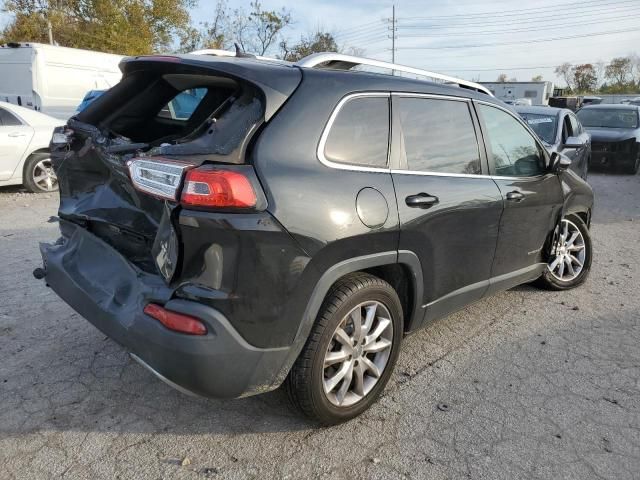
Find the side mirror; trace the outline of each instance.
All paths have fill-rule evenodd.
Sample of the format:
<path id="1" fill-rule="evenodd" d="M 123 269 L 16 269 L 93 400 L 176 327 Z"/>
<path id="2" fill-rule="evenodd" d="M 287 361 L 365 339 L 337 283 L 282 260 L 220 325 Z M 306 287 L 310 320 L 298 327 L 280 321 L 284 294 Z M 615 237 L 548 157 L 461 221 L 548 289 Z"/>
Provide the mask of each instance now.
<path id="1" fill-rule="evenodd" d="M 572 136 L 567 138 L 563 144 L 564 149 L 565 148 L 576 148 L 574 149 L 580 148 L 584 146 L 584 143 L 578 138 L 580 137 Z"/>
<path id="2" fill-rule="evenodd" d="M 563 154 L 558 152 L 553 152 L 551 156 L 551 172 L 559 172 L 567 170 L 570 166 L 572 162 L 570 158 Z"/>

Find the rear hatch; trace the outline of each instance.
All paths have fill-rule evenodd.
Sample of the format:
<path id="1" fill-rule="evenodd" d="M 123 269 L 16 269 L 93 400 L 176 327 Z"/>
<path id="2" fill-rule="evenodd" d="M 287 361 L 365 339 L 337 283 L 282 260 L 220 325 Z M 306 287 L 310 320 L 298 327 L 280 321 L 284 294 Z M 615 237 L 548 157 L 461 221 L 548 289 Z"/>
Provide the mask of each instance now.
<path id="1" fill-rule="evenodd" d="M 222 58 L 185 55 L 165 57 L 138 57 L 124 60 L 121 66 L 124 75 L 121 82 L 92 103 L 65 126 L 56 129 L 51 145 L 53 165 L 59 180 L 61 229 L 64 237 L 66 222 L 81 226 L 103 240 L 143 271 L 161 274 L 169 282 L 176 271 L 180 253 L 179 231 L 176 227 L 176 216 L 179 211 L 185 177 L 193 172 L 194 181 L 188 184 L 195 201 L 193 208 L 216 208 L 216 203 L 198 204 L 201 187 L 208 189 L 206 176 L 217 170 L 227 171 L 260 189 L 252 167 L 245 162 L 256 132 L 273 116 L 295 89 L 301 80 L 300 70 L 294 67 L 241 58 Z M 264 199 L 260 198 L 247 208 L 266 208 Z"/>

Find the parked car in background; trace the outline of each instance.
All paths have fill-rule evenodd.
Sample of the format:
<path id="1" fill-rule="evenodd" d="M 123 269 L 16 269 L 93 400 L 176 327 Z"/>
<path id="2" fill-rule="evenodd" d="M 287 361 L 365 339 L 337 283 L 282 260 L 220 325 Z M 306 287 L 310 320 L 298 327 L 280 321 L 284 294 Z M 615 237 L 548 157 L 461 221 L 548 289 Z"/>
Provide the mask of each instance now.
<path id="1" fill-rule="evenodd" d="M 581 104 L 581 99 L 576 96 L 557 96 L 549 99 L 548 105 L 552 107 L 559 108 L 563 108 L 571 110 L 575 112 L 580 108 Z"/>
<path id="2" fill-rule="evenodd" d="M 21 107 L 4 102 L 0 102 L 0 186 L 16 185 L 23 184 L 30 192 L 48 192 L 57 190 L 58 186 L 57 180 L 53 170 L 49 153 L 49 146 L 54 128 L 63 124 L 63 121 L 26 108 Z"/>
<path id="3" fill-rule="evenodd" d="M 392 76 L 392 70 L 415 74 L 417 69 L 334 53 L 314 54 L 295 63 L 229 56 L 187 55 L 129 58 L 123 62 L 123 81 L 55 132 L 52 145 L 55 168 L 60 177 L 59 240 L 40 246 L 44 265 L 33 272 L 91 323 L 129 350 L 136 360 L 178 390 L 227 399 L 270 391 L 285 382 L 290 398 L 304 413 L 326 424 L 342 422 L 362 413 L 377 399 L 391 375 L 405 335 L 492 293 L 535 280 L 545 289 L 566 290 L 580 285 L 588 276 L 592 255 L 589 228 L 594 195 L 588 184 L 567 170 L 571 162 L 560 152 L 549 153 L 522 119 L 479 84 L 429 72 L 421 74 L 450 84 Z M 184 92 L 194 98 L 202 88 L 201 99 L 174 119 L 163 116 L 168 104 Z M 361 66 L 387 69 L 389 75 L 349 70 Z"/>
<path id="4" fill-rule="evenodd" d="M 557 152 L 562 153 L 572 160 L 570 169 L 586 181 L 589 165 L 591 154 L 591 137 L 582 126 L 574 113 L 570 110 L 550 107 L 532 107 L 514 106 L 517 112 L 537 134 L 550 152 Z"/>
<path id="5" fill-rule="evenodd" d="M 35 110 L 57 118 L 66 119 L 70 117 L 88 90 L 107 89 L 118 83 L 122 75 L 118 65 L 124 56 L 100 52 L 42 44 L 21 42 L 23 43 L 9 43 L 0 46 L 0 100 Z"/>
<path id="6" fill-rule="evenodd" d="M 601 104 L 587 106 L 577 111 L 577 117 L 585 128 L 591 135 L 592 143 L 592 159 L 591 166 L 601 166 L 619 169 L 631 174 L 637 173 L 640 167 L 640 106 L 627 104 Z"/>

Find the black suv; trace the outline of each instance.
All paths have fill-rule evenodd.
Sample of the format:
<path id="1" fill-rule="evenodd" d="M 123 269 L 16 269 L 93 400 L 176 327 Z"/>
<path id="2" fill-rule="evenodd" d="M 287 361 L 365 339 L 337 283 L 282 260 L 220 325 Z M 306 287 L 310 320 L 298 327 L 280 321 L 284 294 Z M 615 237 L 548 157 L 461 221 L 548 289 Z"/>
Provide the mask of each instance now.
<path id="1" fill-rule="evenodd" d="M 41 246 L 44 267 L 35 271 L 64 300 L 99 329 L 125 347 L 138 362 L 180 391 L 215 397 L 238 397 L 270 391 L 285 382 L 293 402 L 305 413 L 329 425 L 355 417 L 373 403 L 389 379 L 405 335 L 488 295 L 532 280 L 547 288 L 566 289 L 581 284 L 589 272 L 592 253 L 588 229 L 593 201 L 591 188 L 567 168 L 569 161 L 560 154 L 549 155 L 534 134 L 513 111 L 474 84 L 462 81 L 449 85 L 348 69 L 365 60 L 333 55 L 292 65 L 261 59 L 186 55 L 138 57 L 122 61 L 123 80 L 53 134 L 51 155 L 60 184 L 60 240 Z"/>

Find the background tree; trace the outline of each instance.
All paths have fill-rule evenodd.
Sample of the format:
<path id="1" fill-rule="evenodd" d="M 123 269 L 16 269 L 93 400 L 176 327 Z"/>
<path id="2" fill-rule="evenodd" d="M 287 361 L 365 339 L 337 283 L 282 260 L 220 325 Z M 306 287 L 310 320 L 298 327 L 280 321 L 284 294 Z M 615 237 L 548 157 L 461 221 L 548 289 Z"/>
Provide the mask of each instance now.
<path id="1" fill-rule="evenodd" d="M 195 27 L 190 27 L 182 32 L 180 40 L 180 52 L 188 52 L 200 49 L 224 49 L 229 47 L 230 39 L 230 16 L 228 12 L 227 4 L 225 0 L 219 0 L 216 5 L 213 17 L 210 21 L 201 22 L 199 28 Z"/>
<path id="2" fill-rule="evenodd" d="M 257 0 L 250 3 L 251 10 L 247 16 L 243 9 L 234 9 L 230 30 L 230 34 L 233 42 L 237 42 L 245 52 L 263 55 L 273 46 L 277 44 L 281 37 L 283 30 L 290 26 L 292 22 L 291 14 L 283 7 L 280 11 L 272 10 L 263 10 L 261 3 Z"/>
<path id="3" fill-rule="evenodd" d="M 539 74 L 532 77 L 531 81 L 534 82 L 539 82 L 543 81 L 543 75 L 541 75 Z"/>
<path id="4" fill-rule="evenodd" d="M 597 88 L 597 74 L 593 64 L 581 64 L 572 68 L 573 80 L 576 92 L 583 93 L 587 93 L 595 91 Z"/>
<path id="5" fill-rule="evenodd" d="M 340 50 L 332 34 L 327 32 L 316 31 L 315 33 L 307 36 L 302 36 L 297 44 L 290 46 L 285 39 L 280 44 L 282 59 L 290 61 L 296 61 L 314 53 L 325 52 L 336 52 Z"/>
<path id="6" fill-rule="evenodd" d="M 573 90 L 574 86 L 573 79 L 572 65 L 567 62 L 555 67 L 554 73 L 560 77 L 563 78 L 569 89 Z"/>
<path id="7" fill-rule="evenodd" d="M 55 43 L 64 46 L 130 55 L 145 54 L 170 49 L 175 36 L 182 34 L 189 29 L 190 18 L 188 10 L 195 5 L 195 0 L 3 0 L 2 9 L 13 15 L 12 21 L 0 32 L 0 43 L 26 41 L 48 43 L 48 21 L 51 26 L 52 35 Z"/>
<path id="8" fill-rule="evenodd" d="M 605 75 L 615 86 L 623 87 L 627 85 L 631 79 L 633 66 L 631 58 L 627 57 L 619 57 L 611 60 L 611 61 L 607 66 L 605 70 Z"/>
<path id="9" fill-rule="evenodd" d="M 505 83 L 508 79 L 508 75 L 505 73 L 501 73 L 497 78 L 497 82 Z"/>

